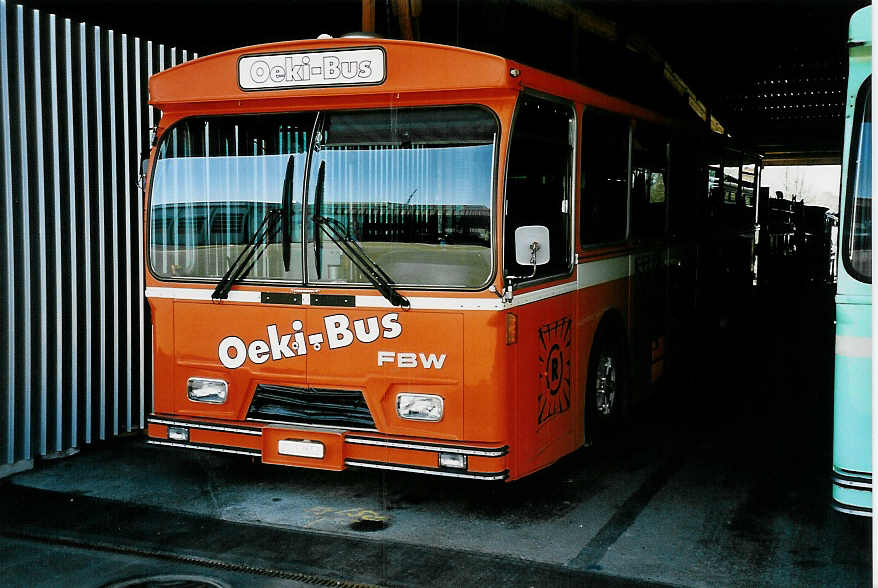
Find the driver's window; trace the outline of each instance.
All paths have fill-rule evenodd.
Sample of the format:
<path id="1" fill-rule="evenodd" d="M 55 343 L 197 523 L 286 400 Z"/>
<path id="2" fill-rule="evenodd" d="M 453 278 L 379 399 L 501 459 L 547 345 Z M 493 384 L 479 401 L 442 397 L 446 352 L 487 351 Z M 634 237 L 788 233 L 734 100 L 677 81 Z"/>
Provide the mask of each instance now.
<path id="1" fill-rule="evenodd" d="M 573 132 L 575 117 L 573 109 L 568 105 L 532 96 L 523 96 L 520 101 L 510 140 L 506 181 L 506 191 L 504 264 L 506 276 L 525 276 L 531 274 L 531 267 L 516 264 L 514 238 L 516 227 L 541 224 L 549 229 L 550 262 L 537 268 L 535 279 L 567 273 L 571 270 L 571 250 L 570 237 L 571 229 Z"/>

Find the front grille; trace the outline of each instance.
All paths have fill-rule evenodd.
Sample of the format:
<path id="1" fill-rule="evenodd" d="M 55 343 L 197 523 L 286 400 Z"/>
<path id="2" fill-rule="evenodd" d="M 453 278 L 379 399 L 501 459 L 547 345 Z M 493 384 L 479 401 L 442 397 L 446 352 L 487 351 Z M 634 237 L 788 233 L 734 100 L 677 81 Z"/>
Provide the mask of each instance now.
<path id="1" fill-rule="evenodd" d="M 366 429 L 375 429 L 375 424 L 361 391 L 336 390 L 268 385 L 258 385 L 247 414 L 247 419 L 285 422 L 311 425 Z"/>

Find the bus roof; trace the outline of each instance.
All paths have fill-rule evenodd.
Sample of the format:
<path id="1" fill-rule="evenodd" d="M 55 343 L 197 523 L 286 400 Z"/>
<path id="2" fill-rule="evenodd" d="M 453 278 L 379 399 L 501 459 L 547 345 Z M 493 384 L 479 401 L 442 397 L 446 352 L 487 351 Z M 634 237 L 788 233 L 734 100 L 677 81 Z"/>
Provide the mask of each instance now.
<path id="1" fill-rule="evenodd" d="M 305 98 L 362 95 L 389 95 L 467 91 L 471 93 L 486 92 L 515 94 L 524 87 L 646 119 L 661 121 L 665 119 L 652 112 L 565 79 L 495 55 L 457 47 L 409 41 L 363 38 L 333 38 L 281 42 L 241 48 L 207 56 L 187 62 L 154 75 L 150 80 L 150 104 L 162 110 L 189 110 L 199 103 L 232 103 L 288 101 L 292 98 Z M 323 69 L 332 74 L 328 80 Z"/>

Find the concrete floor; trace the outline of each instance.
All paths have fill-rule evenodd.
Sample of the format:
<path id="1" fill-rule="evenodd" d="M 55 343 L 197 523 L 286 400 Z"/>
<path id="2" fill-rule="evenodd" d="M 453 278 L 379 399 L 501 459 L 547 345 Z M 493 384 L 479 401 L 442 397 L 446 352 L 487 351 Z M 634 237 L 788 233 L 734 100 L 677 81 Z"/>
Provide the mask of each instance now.
<path id="1" fill-rule="evenodd" d="M 738 327 L 717 333 L 674 387 L 662 390 L 607 447 L 581 450 L 533 477 L 509 484 L 450 480 L 404 474 L 351 470 L 339 473 L 290 469 L 253 463 L 245 457 L 149 447 L 136 438 L 88 448 L 72 458 L 43 463 L 1 485 L 3 533 L 0 558 L 14 584 L 51 586 L 70 573 L 71 585 L 100 585 L 138 569 L 159 570 L 200 567 L 206 576 L 223 570 L 233 585 L 281 585 L 285 582 L 347 581 L 387 585 L 490 586 L 498 585 L 865 586 L 871 582 L 870 521 L 830 510 L 832 342 L 830 301 L 819 292 L 792 305 L 756 305 L 760 312 L 732 320 Z"/>

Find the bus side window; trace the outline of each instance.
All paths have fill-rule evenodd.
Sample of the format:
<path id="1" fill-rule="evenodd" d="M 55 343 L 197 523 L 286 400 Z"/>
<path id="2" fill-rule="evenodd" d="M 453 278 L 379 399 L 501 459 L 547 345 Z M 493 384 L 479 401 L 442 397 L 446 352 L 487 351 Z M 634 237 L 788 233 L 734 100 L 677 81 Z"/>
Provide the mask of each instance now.
<path id="1" fill-rule="evenodd" d="M 504 242 L 504 263 L 506 275 L 529 275 L 531 268 L 518 265 L 515 259 L 514 234 L 516 227 L 541 224 L 549 229 L 550 261 L 538 268 L 534 279 L 568 273 L 571 268 L 570 217 L 572 189 L 572 167 L 574 110 L 569 106 L 524 94 L 521 98 L 510 140 L 506 185 L 506 212 Z"/>
<path id="2" fill-rule="evenodd" d="M 580 222 L 581 241 L 582 245 L 597 245 L 625 240 L 627 209 L 627 197 L 628 149 L 630 121 L 626 118 L 596 109 L 586 108 L 583 114 Z"/>
<path id="3" fill-rule="evenodd" d="M 665 234 L 666 214 L 666 200 L 668 141 L 655 130 L 639 122 L 634 128 L 632 148 L 631 179 L 632 183 L 631 194 L 632 236 L 637 239 L 660 237 Z"/>
<path id="4" fill-rule="evenodd" d="M 851 146 L 844 199 L 844 209 L 845 220 L 843 246 L 843 259 L 846 268 L 851 275 L 862 282 L 872 283 L 872 205 L 872 165 L 871 94 L 871 76 L 865 80 L 858 93 L 853 123 Z"/>

